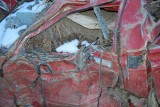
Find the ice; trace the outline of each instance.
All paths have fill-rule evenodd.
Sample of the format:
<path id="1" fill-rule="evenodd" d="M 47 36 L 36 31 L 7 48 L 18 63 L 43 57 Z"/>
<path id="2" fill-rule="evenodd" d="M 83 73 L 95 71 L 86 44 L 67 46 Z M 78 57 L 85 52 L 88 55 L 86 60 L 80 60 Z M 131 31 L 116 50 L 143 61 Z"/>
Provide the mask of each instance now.
<path id="1" fill-rule="evenodd" d="M 77 47 L 79 43 L 80 42 L 76 39 L 74 40 L 70 41 L 72 42 L 65 43 L 57 48 L 56 51 L 58 52 L 62 52 L 75 53 L 78 51 L 78 47 Z"/>
<path id="2" fill-rule="evenodd" d="M 3 36 L 1 36 L 0 41 L 1 39 L 0 43 L 0 47 L 1 46 L 8 48 L 17 40 L 20 35 L 18 33 L 19 31 L 27 28 L 27 27 L 28 26 L 24 25 L 16 29 L 14 29 L 8 28 L 5 32 Z"/>

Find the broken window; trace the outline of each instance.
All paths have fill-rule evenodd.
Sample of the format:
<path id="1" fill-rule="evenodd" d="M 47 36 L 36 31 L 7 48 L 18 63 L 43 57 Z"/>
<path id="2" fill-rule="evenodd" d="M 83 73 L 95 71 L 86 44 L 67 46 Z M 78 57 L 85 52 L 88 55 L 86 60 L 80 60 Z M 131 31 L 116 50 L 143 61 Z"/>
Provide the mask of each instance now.
<path id="1" fill-rule="evenodd" d="M 108 28 L 109 32 L 109 40 L 104 39 L 102 32 L 100 29 L 99 25 L 98 27 L 98 22 L 94 13 L 92 10 L 88 10 L 90 11 L 86 11 L 70 15 L 71 16 L 66 17 L 61 20 L 44 31 L 42 32 L 38 35 L 34 37 L 29 39 L 27 43 L 25 44 L 25 48 L 27 51 L 36 49 L 37 48 L 42 48 L 48 52 L 55 52 L 56 50 L 56 48 L 65 43 L 70 42 L 74 40 L 78 40 L 78 46 L 77 46 L 80 50 L 80 48 L 83 44 L 85 41 L 89 43 L 91 43 L 95 41 L 98 36 L 99 40 L 99 45 L 103 46 L 106 50 L 110 50 L 112 45 L 113 40 L 113 36 L 114 26 L 117 15 L 117 13 L 115 12 L 110 12 L 103 10 L 102 11 L 102 12 L 107 23 Z"/>

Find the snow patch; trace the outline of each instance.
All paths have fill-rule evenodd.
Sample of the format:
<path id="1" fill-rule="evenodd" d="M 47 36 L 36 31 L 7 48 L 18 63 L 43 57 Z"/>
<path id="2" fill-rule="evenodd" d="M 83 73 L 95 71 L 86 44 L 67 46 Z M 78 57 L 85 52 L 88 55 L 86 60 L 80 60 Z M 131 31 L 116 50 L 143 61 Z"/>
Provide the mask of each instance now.
<path id="1" fill-rule="evenodd" d="M 1 22 L 0 25 L 0 31 L 1 29 L 0 34 L 0 38 L 4 35 L 5 31 L 5 27 L 4 27 L 6 23 L 6 20 L 5 20 Z M 1 38 L 0 40 L 1 42 Z"/>
<path id="2" fill-rule="evenodd" d="M 39 13 L 40 12 L 45 8 L 47 4 L 45 3 L 42 2 L 44 1 L 39 1 L 38 5 L 37 3 L 36 5 L 35 1 L 31 1 L 33 2 L 27 2 L 23 3 L 19 8 L 18 6 L 16 13 L 19 12 L 26 12 Z M 29 10 L 29 6 L 31 6 L 30 8 Z"/>
<path id="3" fill-rule="evenodd" d="M 57 48 L 56 51 L 58 52 L 62 52 L 75 53 L 78 51 L 78 47 L 77 47 L 79 43 L 80 42 L 76 39 L 74 40 L 70 41 L 72 42 L 65 43 Z"/>
<path id="4" fill-rule="evenodd" d="M 20 31 L 27 28 L 27 27 L 28 26 L 24 25 L 16 29 L 14 29 L 8 28 L 3 35 L 2 37 L 1 35 L 0 41 L 1 39 L 0 43 L 0 46 L 4 46 L 4 47 L 8 48 L 18 39 L 20 35 L 17 33 Z"/>
<path id="5" fill-rule="evenodd" d="M 84 40 L 86 41 L 82 41 L 81 45 L 84 46 L 89 46 L 91 44 L 87 42 L 89 41 Z"/>
<path id="6" fill-rule="evenodd" d="M 8 18 L 13 19 L 14 16 L 15 18 L 18 17 L 17 14 L 22 13 L 26 14 L 27 13 L 40 13 L 47 5 L 47 3 L 43 3 L 43 1 L 39 0 L 35 0 L 31 2 L 25 2 L 21 5 L 15 9 L 15 12 L 6 17 L 1 23 L 0 21 L 0 48 L 4 47 L 7 48 L 8 48 L 19 38 L 20 34 L 19 36 L 19 31 L 24 30 L 22 29 L 27 29 L 27 28 L 26 24 L 23 24 L 19 26 L 15 26 L 18 28 L 15 29 L 11 27 L 7 27 L 7 25 L 13 24 L 12 23 L 12 19 L 10 23 L 9 21 L 8 23 L 8 19 L 10 19 Z"/>

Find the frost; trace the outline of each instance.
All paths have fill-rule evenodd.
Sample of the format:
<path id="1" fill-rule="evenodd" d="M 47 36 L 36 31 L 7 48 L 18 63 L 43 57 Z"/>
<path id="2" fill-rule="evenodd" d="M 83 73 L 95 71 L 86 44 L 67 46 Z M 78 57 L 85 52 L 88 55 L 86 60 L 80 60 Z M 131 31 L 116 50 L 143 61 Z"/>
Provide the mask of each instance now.
<path id="1" fill-rule="evenodd" d="M 57 48 L 56 51 L 58 52 L 62 52 L 75 53 L 78 51 L 78 47 L 77 47 L 79 43 L 80 42 L 76 39 L 74 40 L 70 41 L 72 42 L 65 43 Z"/>

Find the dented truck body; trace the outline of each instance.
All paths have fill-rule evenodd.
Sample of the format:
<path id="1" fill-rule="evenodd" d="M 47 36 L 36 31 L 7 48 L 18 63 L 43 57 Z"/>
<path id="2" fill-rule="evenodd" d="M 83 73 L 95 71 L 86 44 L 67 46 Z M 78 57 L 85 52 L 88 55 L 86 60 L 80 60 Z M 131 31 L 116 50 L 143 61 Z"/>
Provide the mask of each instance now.
<path id="1" fill-rule="evenodd" d="M 20 106 L 39 107 L 108 107 L 159 107 L 160 101 L 160 35 L 160 17 L 157 10 L 159 9 L 160 3 L 159 1 L 133 0 L 61 0 L 55 0 L 37 21 L 27 28 L 9 49 L 4 53 L 0 55 L 1 74 L 0 81 L 0 106 L 5 107 L 18 107 Z M 109 49 L 100 45 L 95 48 L 92 44 L 86 47 L 81 47 L 77 53 L 73 54 L 57 52 L 51 50 L 50 52 L 46 51 L 43 46 L 37 47 L 43 49 L 31 48 L 27 49 L 26 45 L 36 37 L 40 37 L 42 32 L 49 30 L 53 25 L 53 29 L 56 24 L 68 16 L 71 15 L 95 9 L 95 6 L 108 12 L 115 12 L 117 15 L 114 24 L 112 37 L 114 42 L 109 47 Z M 103 36 L 105 33 L 103 30 L 103 23 L 100 27 L 103 39 L 105 40 Z M 60 34 L 62 30 L 55 29 L 58 34 Z M 90 38 L 98 36 L 92 34 Z M 43 39 L 48 36 L 46 33 Z M 103 20 L 98 20 L 99 24 Z M 108 23 L 106 19 L 106 26 Z M 44 44 L 47 44 L 47 40 Z M 97 16 L 97 18 L 101 16 Z"/>

